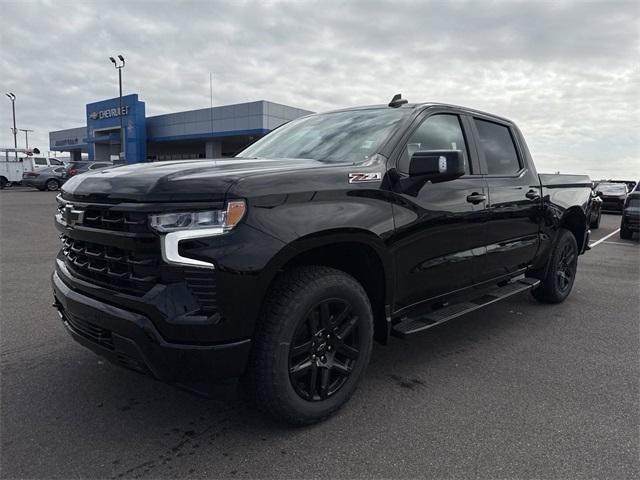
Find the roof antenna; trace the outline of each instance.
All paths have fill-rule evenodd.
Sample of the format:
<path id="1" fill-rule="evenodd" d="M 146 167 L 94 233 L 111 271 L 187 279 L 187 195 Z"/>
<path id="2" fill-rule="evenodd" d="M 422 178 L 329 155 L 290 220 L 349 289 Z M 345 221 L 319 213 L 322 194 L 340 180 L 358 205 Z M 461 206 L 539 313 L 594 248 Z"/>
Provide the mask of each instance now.
<path id="1" fill-rule="evenodd" d="M 408 103 L 407 99 L 402 99 L 400 93 L 399 93 L 395 95 L 394 96 L 388 106 L 393 108 L 397 108 L 404 104 Z"/>

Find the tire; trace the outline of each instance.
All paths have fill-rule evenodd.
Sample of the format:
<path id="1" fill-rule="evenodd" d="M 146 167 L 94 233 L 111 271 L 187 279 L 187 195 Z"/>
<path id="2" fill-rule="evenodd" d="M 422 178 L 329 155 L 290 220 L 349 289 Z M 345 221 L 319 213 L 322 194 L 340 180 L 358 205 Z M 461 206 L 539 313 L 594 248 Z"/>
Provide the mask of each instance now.
<path id="1" fill-rule="evenodd" d="M 7 178 L 3 176 L 0 176 L 0 189 L 4 189 L 10 182 L 8 182 Z"/>
<path id="2" fill-rule="evenodd" d="M 561 228 L 558 232 L 555 244 L 552 251 L 546 271 L 540 280 L 542 284 L 532 291 L 532 295 L 539 301 L 545 303 L 561 303 L 567 298 L 571 291 L 577 270 L 578 249 L 576 240 L 573 234 L 565 228 Z"/>
<path id="3" fill-rule="evenodd" d="M 602 214 L 602 212 L 600 211 L 597 216 L 596 220 L 591 222 L 590 227 L 593 229 L 598 229 L 600 225 Z"/>
<path id="4" fill-rule="evenodd" d="M 632 239 L 633 233 L 632 231 L 625 227 L 621 225 L 620 232 L 620 238 L 623 239 Z"/>
<path id="5" fill-rule="evenodd" d="M 57 180 L 53 179 L 50 179 L 45 182 L 45 189 L 48 191 L 56 191 L 60 188 L 60 184 Z"/>
<path id="6" fill-rule="evenodd" d="M 249 393 L 259 408 L 278 420 L 297 425 L 312 424 L 323 420 L 333 414 L 351 397 L 364 373 L 370 358 L 373 339 L 373 317 L 369 300 L 363 288 L 354 278 L 339 270 L 320 266 L 305 266 L 286 272 L 270 292 L 257 329 L 244 383 Z"/>

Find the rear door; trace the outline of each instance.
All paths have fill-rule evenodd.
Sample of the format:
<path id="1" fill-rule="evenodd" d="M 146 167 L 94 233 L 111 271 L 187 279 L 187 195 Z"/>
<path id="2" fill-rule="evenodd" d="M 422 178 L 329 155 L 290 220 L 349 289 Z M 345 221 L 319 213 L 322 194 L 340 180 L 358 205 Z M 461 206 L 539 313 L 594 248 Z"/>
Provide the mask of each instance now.
<path id="1" fill-rule="evenodd" d="M 438 110 L 430 109 L 419 118 L 395 152 L 393 161 L 400 178 L 394 187 L 398 198 L 393 207 L 396 232 L 391 249 L 395 258 L 396 270 L 396 311 L 408 308 L 447 293 L 472 285 L 478 275 L 484 254 L 486 209 L 483 197 L 488 198 L 485 180 L 481 174 L 473 142 L 465 130 L 462 116 L 453 109 Z M 407 175 L 411 153 L 418 150 L 444 150 L 461 150 L 464 154 L 466 175 L 457 179 L 439 183 L 422 182 L 414 185 L 413 179 Z"/>
<path id="2" fill-rule="evenodd" d="M 511 124 L 491 118 L 473 115 L 470 119 L 477 145 L 482 171 L 486 180 L 489 192 L 486 255 L 485 262 L 481 270 L 483 281 L 519 271 L 531 264 L 538 248 L 541 205 L 539 178 L 536 171 L 531 167 L 526 147 L 518 132 Z"/>

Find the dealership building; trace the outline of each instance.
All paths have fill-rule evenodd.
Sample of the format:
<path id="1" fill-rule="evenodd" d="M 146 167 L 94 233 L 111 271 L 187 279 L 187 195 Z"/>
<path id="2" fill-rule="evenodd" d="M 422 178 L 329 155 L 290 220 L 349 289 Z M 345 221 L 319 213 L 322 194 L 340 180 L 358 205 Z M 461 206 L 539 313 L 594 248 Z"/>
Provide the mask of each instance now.
<path id="1" fill-rule="evenodd" d="M 293 119 L 312 113 L 306 110 L 266 101 L 260 101 L 193 110 L 148 117 L 145 114 L 145 103 L 140 101 L 137 94 L 122 96 L 122 109 L 120 109 L 120 98 L 115 98 L 86 104 L 86 126 L 49 132 L 49 150 L 69 153 L 72 161 L 80 161 L 84 152 L 90 160 L 101 161 L 117 160 L 122 150 L 127 163 L 181 159 L 213 158 L 232 155 L 275 128 Z M 124 149 L 121 150 L 121 124 L 124 131 Z"/>

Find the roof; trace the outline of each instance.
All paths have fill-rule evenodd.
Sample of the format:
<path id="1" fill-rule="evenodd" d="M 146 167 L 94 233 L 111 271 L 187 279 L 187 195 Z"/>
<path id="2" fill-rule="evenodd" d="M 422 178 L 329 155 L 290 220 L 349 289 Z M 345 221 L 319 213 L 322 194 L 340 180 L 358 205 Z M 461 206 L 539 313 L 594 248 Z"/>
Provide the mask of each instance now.
<path id="1" fill-rule="evenodd" d="M 391 107 L 387 104 L 378 104 L 362 106 L 358 106 L 339 109 L 321 113 L 331 113 L 349 111 L 372 109 L 383 109 L 392 108 L 410 110 L 420 110 L 432 107 L 440 107 L 451 108 L 463 111 L 472 115 L 482 115 L 506 122 L 513 123 L 510 119 L 491 113 L 470 108 L 452 104 L 433 102 L 423 102 L 419 103 L 407 103 L 397 107 Z"/>

